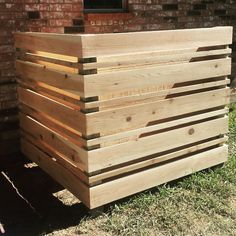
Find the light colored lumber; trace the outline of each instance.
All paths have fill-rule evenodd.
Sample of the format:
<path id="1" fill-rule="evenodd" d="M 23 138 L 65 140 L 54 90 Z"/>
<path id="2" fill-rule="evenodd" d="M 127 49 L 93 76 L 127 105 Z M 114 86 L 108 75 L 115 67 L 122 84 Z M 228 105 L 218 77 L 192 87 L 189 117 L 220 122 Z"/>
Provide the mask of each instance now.
<path id="1" fill-rule="evenodd" d="M 132 53 L 137 52 L 167 50 L 183 48 L 205 47 L 223 45 L 228 45 L 232 43 L 233 27 L 217 27 L 213 28 L 188 29 L 174 30 L 170 30 L 129 33 L 111 34 L 103 34 L 83 35 L 82 38 L 83 53 L 83 57 L 88 57 L 110 55 L 120 54 L 127 53 Z"/>
<path id="2" fill-rule="evenodd" d="M 39 52 L 24 52 L 20 51 L 18 54 L 19 57 L 23 59 L 20 60 L 36 62 L 39 61 L 43 61 L 50 62 L 56 64 L 74 68 L 78 68 L 78 58 L 76 57 L 71 57 L 63 55 L 57 54 L 48 53 L 37 51 Z"/>
<path id="3" fill-rule="evenodd" d="M 87 185 L 89 184 L 89 177 L 80 169 L 73 163 L 64 155 L 56 150 L 51 146 L 49 144 L 34 137 L 30 134 L 22 130 L 21 134 L 23 139 L 24 139 L 31 143 L 32 144 L 37 148 L 43 152 L 50 156 L 50 158 L 55 159 L 58 163 L 59 164 L 63 166 L 63 167 L 71 172 L 77 177 L 84 183 Z"/>
<path id="4" fill-rule="evenodd" d="M 32 63 L 38 63 L 36 64 L 41 65 L 48 69 L 57 71 L 71 74 L 72 74 L 73 77 L 73 73 L 74 74 L 78 75 L 79 74 L 79 70 L 78 68 L 70 67 L 66 65 L 56 64 L 55 63 L 42 60 L 38 60 L 36 61 L 32 61 Z"/>
<path id="5" fill-rule="evenodd" d="M 32 108 L 46 114 L 54 119 L 66 124 L 67 125 L 82 133 L 86 131 L 84 126 L 85 120 L 85 115 L 80 112 L 55 101 L 49 98 L 32 91 L 28 89 L 18 88 L 19 100 L 23 103 Z"/>
<path id="6" fill-rule="evenodd" d="M 126 130 L 130 130 L 147 126 L 150 122 L 193 112 L 225 105 L 229 103 L 230 92 L 230 88 L 225 88 L 190 95 L 182 96 L 175 98 L 166 99 L 161 101 L 153 102 L 148 103 L 150 104 L 143 104 L 111 110 L 103 111 L 95 113 L 86 114 L 87 135 L 88 134 L 100 133 L 101 136 L 121 132 Z M 113 124 L 118 124 L 117 126 Z"/>
<path id="7" fill-rule="evenodd" d="M 207 61 L 169 65 L 153 66 L 137 69 L 124 70 L 117 72 L 112 72 L 100 74 L 88 75 L 84 75 L 84 92 L 86 97 L 99 96 L 101 100 L 108 97 L 110 98 L 130 95 L 162 90 L 165 89 L 171 89 L 175 85 L 179 83 L 190 81 L 200 80 L 213 77 L 228 76 L 231 72 L 231 58 L 225 58 L 223 59 L 219 59 Z"/>
<path id="8" fill-rule="evenodd" d="M 197 84 L 186 84 L 185 86 L 169 88 L 165 88 L 162 90 L 149 93 L 144 93 L 128 96 L 110 99 L 108 100 L 95 101 L 93 102 L 85 103 L 85 108 L 87 109 L 91 108 L 98 107 L 100 111 L 105 110 L 117 108 L 127 106 L 143 103 L 147 103 L 151 102 L 165 99 L 168 96 L 173 95 L 171 96 L 176 95 L 180 93 L 192 92 L 193 91 L 212 88 L 220 86 L 225 86 L 230 84 L 230 79 L 226 79 L 222 78 L 221 80 L 212 81 L 208 82 L 209 80 L 210 79 L 206 79 L 207 82 L 200 82 Z"/>
<path id="9" fill-rule="evenodd" d="M 85 34 L 75 35 L 69 34 L 65 35 L 61 34 L 37 33 L 30 32 L 26 33 L 21 33 L 19 32 L 15 33 L 15 47 L 28 50 L 48 52 L 53 53 L 85 58 L 103 55 L 110 55 L 149 51 L 154 51 L 170 49 L 214 46 L 223 45 L 228 45 L 232 43 L 232 37 L 233 27 L 227 27 L 204 28 L 194 29 L 169 30 L 161 31 L 143 32 L 112 34 Z"/>
<path id="10" fill-rule="evenodd" d="M 99 149 L 89 151 L 88 156 L 88 160 L 89 172 L 93 172 L 102 169 L 110 167 L 131 161 L 150 155 L 179 147 L 213 137 L 226 134 L 228 131 L 228 117 L 220 118 L 191 125 L 181 128 L 179 128 L 141 138 L 137 140 Z"/>
<path id="11" fill-rule="evenodd" d="M 60 34 L 46 33 L 27 32 L 25 33 L 17 32 L 14 34 L 15 38 L 15 47 L 27 50 L 38 51 L 46 52 L 65 55 L 68 56 L 77 57 L 81 57 L 82 55 L 82 47 L 81 36 L 79 35 Z"/>
<path id="12" fill-rule="evenodd" d="M 58 89 L 47 84 L 35 81 L 25 78 L 20 78 L 22 79 L 17 79 L 18 84 L 22 86 L 21 87 L 32 90 L 40 94 L 65 105 L 74 109 L 79 110 L 82 108 L 84 108 L 84 103 L 80 101 L 80 97 L 76 96 L 75 94 L 67 93 L 67 92 L 60 89 Z"/>
<path id="13" fill-rule="evenodd" d="M 204 55 L 208 54 L 211 55 L 216 54 L 220 54 L 224 55 L 229 53 L 233 51 L 229 47 L 228 49 L 226 45 L 219 46 L 221 47 L 217 49 L 213 46 L 211 47 L 207 47 L 203 49 L 199 50 L 200 48 L 196 45 L 195 47 L 189 48 L 183 47 L 179 48 L 162 50 L 152 51 L 141 51 L 128 53 L 111 55 L 105 56 L 107 55 L 102 55 L 98 57 L 97 58 L 97 64 L 104 63 L 113 63 L 117 63 L 117 67 L 119 62 L 129 61 L 130 59 L 130 63 L 134 63 L 131 61 L 142 60 L 145 64 L 146 60 L 162 57 L 168 57 L 172 62 L 171 56 L 176 57 L 175 60 L 178 60 L 183 55 L 182 57 L 186 57 L 186 55 Z M 88 67 L 88 64 L 84 64 L 87 65 Z"/>
<path id="14" fill-rule="evenodd" d="M 90 208 L 95 208 L 99 206 L 107 203 L 133 194 L 153 187 L 188 175 L 201 170 L 217 165 L 226 161 L 228 153 L 227 150 L 228 149 L 226 145 L 200 153 L 187 158 L 171 162 L 167 164 L 158 166 L 157 167 L 124 177 L 90 188 Z"/>
<path id="15" fill-rule="evenodd" d="M 149 65 L 170 64 L 174 63 L 174 64 L 182 62 L 190 62 L 193 60 L 200 60 L 201 57 L 205 57 L 209 59 L 218 56 L 225 57 L 230 54 L 231 54 L 232 50 L 230 48 L 214 50 L 198 51 L 197 47 L 192 49 L 183 49 L 167 51 L 162 51 L 143 53 L 144 54 L 138 53 L 132 53 L 123 55 L 113 56 L 115 55 L 104 57 L 98 57 L 97 62 L 91 63 L 86 63 L 82 65 L 82 69 L 86 70 L 93 69 L 98 69 L 98 72 L 105 72 L 111 70 L 118 70 L 126 68 L 145 67 Z"/>
<path id="16" fill-rule="evenodd" d="M 167 154 L 161 155 L 152 156 L 150 159 L 144 160 L 138 162 L 132 163 L 126 166 L 115 168 L 109 171 L 104 172 L 100 174 L 92 176 L 89 178 L 89 182 L 91 183 L 109 178 L 127 173 L 136 170 L 141 169 L 148 166 L 152 166 L 159 163 L 175 159 L 175 158 L 183 156 L 188 154 L 188 155 L 192 153 L 197 151 L 201 151 L 203 149 L 218 145 L 220 145 L 224 143 L 229 139 L 225 136 L 225 137 L 216 139 L 195 145 L 185 148 L 183 148 L 177 151 L 173 151 Z"/>
<path id="17" fill-rule="evenodd" d="M 53 69 L 51 69 L 39 64 L 30 62 L 25 62 L 17 59 L 16 63 L 16 67 L 17 75 L 24 78 L 25 77 L 31 79 L 35 81 L 42 82 L 60 89 L 70 90 L 72 94 L 74 90 L 78 95 L 79 92 L 82 97 L 84 95 L 83 86 L 83 82 L 80 76 L 81 75 L 70 73 L 64 72 Z"/>
<path id="18" fill-rule="evenodd" d="M 37 111 L 30 107 L 22 103 L 20 103 L 20 111 L 26 115 L 28 115 L 42 124 L 43 124 L 49 127 L 56 132 L 66 137 L 69 141 L 74 143 L 79 146 L 83 144 L 83 146 L 86 146 L 86 144 L 85 140 L 81 137 L 81 133 L 64 124 L 63 122 L 58 122 L 60 121 L 56 120 L 49 116 L 44 113 Z"/>
<path id="19" fill-rule="evenodd" d="M 128 131 L 119 133 L 114 133 L 116 134 L 101 137 L 89 140 L 87 140 L 87 145 L 89 146 L 100 145 L 100 147 L 104 147 L 125 142 L 137 140 L 143 135 L 149 133 L 154 132 L 168 128 L 172 128 L 192 122 L 200 121 L 204 119 L 208 119 L 213 117 L 222 116 L 226 115 L 229 111 L 228 107 L 223 109 L 219 109 L 219 110 L 203 112 L 199 114 L 192 114 L 185 117 L 182 117 L 178 119 L 177 118 L 173 120 L 164 122 L 158 124 L 145 127 Z"/>
<path id="20" fill-rule="evenodd" d="M 68 170 L 51 158 L 46 154 L 44 153 L 24 139 L 22 139 L 21 142 L 21 148 L 23 153 L 30 159 L 57 181 L 70 191 L 80 199 L 83 203 L 89 207 L 90 206 L 89 199 L 89 191 L 88 187 L 80 181 L 81 180 Z"/>
<path id="21" fill-rule="evenodd" d="M 58 152 L 62 153 L 67 159 L 81 169 L 86 170 L 87 168 L 87 152 L 81 147 L 71 142 L 65 137 L 58 133 L 57 133 L 44 125 L 43 125 L 32 118 L 21 113 L 20 114 L 20 122 L 21 128 L 27 132 L 28 132 L 34 137 L 46 143 L 53 148 Z"/>

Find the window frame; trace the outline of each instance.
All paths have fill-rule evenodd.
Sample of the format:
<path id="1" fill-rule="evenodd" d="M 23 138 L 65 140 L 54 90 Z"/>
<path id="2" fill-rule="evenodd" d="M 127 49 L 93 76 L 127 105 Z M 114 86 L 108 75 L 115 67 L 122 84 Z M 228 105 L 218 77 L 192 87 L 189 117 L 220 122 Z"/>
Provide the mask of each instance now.
<path id="1" fill-rule="evenodd" d="M 110 8 L 112 9 L 91 9 L 85 8 L 85 4 L 83 2 L 84 11 L 83 9 L 84 13 L 123 13 L 128 12 L 128 7 L 127 0 L 121 0 L 122 2 L 122 8 L 118 9 Z M 87 0 L 83 0 L 85 1 Z"/>

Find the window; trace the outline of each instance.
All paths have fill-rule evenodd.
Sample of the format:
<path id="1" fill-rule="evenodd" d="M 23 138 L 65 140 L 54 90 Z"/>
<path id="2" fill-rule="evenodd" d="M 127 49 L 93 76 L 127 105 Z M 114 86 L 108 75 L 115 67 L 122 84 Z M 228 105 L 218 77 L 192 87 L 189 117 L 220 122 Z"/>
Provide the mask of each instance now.
<path id="1" fill-rule="evenodd" d="M 28 18 L 28 19 L 33 20 L 40 19 L 40 15 L 39 11 L 29 11 L 27 12 Z"/>
<path id="2" fill-rule="evenodd" d="M 84 0 L 84 8 L 85 12 L 125 12 L 127 9 L 127 5 L 126 0 Z"/>

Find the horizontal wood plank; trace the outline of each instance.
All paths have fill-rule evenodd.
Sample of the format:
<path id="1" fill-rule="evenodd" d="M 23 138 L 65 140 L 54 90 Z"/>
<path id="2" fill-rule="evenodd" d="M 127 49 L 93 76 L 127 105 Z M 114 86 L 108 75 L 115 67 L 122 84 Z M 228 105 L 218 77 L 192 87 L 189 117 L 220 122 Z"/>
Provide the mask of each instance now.
<path id="1" fill-rule="evenodd" d="M 145 127 L 128 131 L 126 132 L 116 133 L 112 135 L 103 136 L 98 138 L 90 139 L 92 140 L 87 140 L 87 146 L 93 146 L 100 145 L 100 147 L 104 147 L 117 144 L 123 143 L 125 142 L 138 140 L 142 135 L 153 132 L 156 132 L 160 130 L 168 129 L 176 127 L 181 125 L 185 125 L 191 122 L 195 122 L 197 121 L 201 122 L 202 120 L 226 115 L 229 111 L 228 107 L 223 109 L 219 109 L 214 111 L 203 112 L 199 114 L 193 114 L 188 116 L 173 120 L 164 122 L 158 124 Z"/>
<path id="2" fill-rule="evenodd" d="M 229 103 L 230 93 L 230 88 L 221 89 L 204 92 L 200 93 L 162 100 L 163 101 L 152 102 L 148 104 L 142 104 L 128 107 L 88 114 L 86 115 L 87 121 L 87 134 L 93 134 L 100 133 L 101 136 L 121 132 L 127 130 L 131 130 L 137 128 L 145 127 L 153 121 L 159 120 L 193 112 L 225 105 Z M 117 126 L 113 124 L 118 124 Z"/>
<path id="3" fill-rule="evenodd" d="M 122 55 L 117 55 L 119 56 L 114 55 L 105 57 L 98 57 L 97 62 L 91 63 L 86 63 L 81 65 L 81 68 L 85 70 L 94 69 L 98 69 L 98 72 L 105 72 L 111 70 L 118 70 L 126 68 L 145 67 L 149 65 L 172 64 L 183 62 L 191 62 L 195 60 L 199 60 L 202 58 L 208 59 L 213 58 L 217 56 L 225 57 L 231 54 L 232 50 L 229 48 L 214 50 L 198 51 L 197 47 L 192 49 L 183 49 L 167 51 L 162 51 L 143 53 L 133 53 Z"/>
<path id="4" fill-rule="evenodd" d="M 212 88 L 213 89 L 216 87 L 229 85 L 230 83 L 230 79 L 224 78 L 224 77 L 219 80 L 209 82 L 208 83 L 208 79 L 206 79 L 207 82 L 202 82 L 202 81 L 196 84 L 187 84 L 184 86 L 169 88 L 163 88 L 163 90 L 153 92 L 149 93 L 145 93 L 128 96 L 116 98 L 105 100 L 90 102 L 84 104 L 84 108 L 86 109 L 90 109 L 98 107 L 100 111 L 105 110 L 117 108 L 127 106 L 143 103 L 147 103 L 162 100 L 169 96 L 178 96 L 178 94 L 183 93 L 195 91 L 203 89 L 208 89 Z"/>
<path id="5" fill-rule="evenodd" d="M 103 34 L 83 35 L 81 39 L 83 48 L 83 57 L 88 57 L 110 55 L 148 51 L 168 50 L 175 49 L 184 48 L 205 47 L 223 45 L 228 45 L 232 43 L 232 37 L 233 27 L 216 27 L 212 28 L 189 29 L 173 30 L 165 30 L 161 31 L 128 33 L 112 34 Z"/>
<path id="6" fill-rule="evenodd" d="M 37 139 L 46 143 L 50 146 L 56 151 L 61 153 L 71 162 L 83 170 L 87 171 L 87 152 L 81 147 L 75 144 L 60 134 L 43 125 L 32 118 L 21 113 L 20 114 L 20 125 L 22 129 L 30 134 Z"/>
<path id="7" fill-rule="evenodd" d="M 59 121 L 71 127 L 79 132 L 84 133 L 85 131 L 85 115 L 80 112 L 55 101 L 49 98 L 32 91 L 28 89 L 18 88 L 19 100 L 26 105 L 33 108 L 34 109 L 46 114 L 54 119 Z"/>
<path id="8" fill-rule="evenodd" d="M 64 123 L 54 119 L 44 113 L 37 111 L 34 109 L 22 103 L 21 102 L 19 106 L 20 108 L 20 112 L 21 112 L 25 115 L 29 116 L 36 120 L 42 124 L 45 125 L 54 131 L 67 138 L 69 141 L 74 143 L 79 146 L 81 145 L 86 146 L 86 144 L 85 140 L 81 137 L 81 133 L 64 124 Z"/>
<path id="9" fill-rule="evenodd" d="M 47 154 L 50 158 L 55 159 L 58 163 L 71 172 L 77 177 L 84 183 L 87 185 L 89 184 L 89 178 L 87 174 L 82 170 L 79 168 L 72 162 L 68 159 L 68 157 L 59 152 L 51 146 L 50 145 L 50 144 L 43 141 L 34 137 L 30 134 L 22 130 L 21 133 L 22 138 L 27 141 L 33 145 L 38 149 Z"/>
<path id="10" fill-rule="evenodd" d="M 155 156 L 150 159 L 144 160 L 124 166 L 116 168 L 112 170 L 103 172 L 103 173 L 92 176 L 89 178 L 89 182 L 92 183 L 106 179 L 116 176 L 123 175 L 135 170 L 138 171 L 149 166 L 152 166 L 156 164 L 172 160 L 179 157 L 186 155 L 188 155 L 197 151 L 211 147 L 224 144 L 228 139 L 226 136 L 222 138 L 219 138 L 199 144 L 199 143 L 189 147 L 185 148 L 181 148 L 181 149 L 177 151 L 173 151 L 167 154 L 163 155 L 159 155 Z"/>
<path id="11" fill-rule="evenodd" d="M 88 152 L 88 160 L 89 172 L 93 172 L 102 169 L 110 167 L 131 161 L 150 155 L 179 147 L 213 137 L 226 134 L 228 131 L 228 117 L 222 117 L 224 118 L 215 119 L 213 120 L 191 125 L 181 128 L 179 128 L 145 137 L 141 138 L 137 140 L 124 143 L 112 146 L 94 150 Z"/>
<path id="12" fill-rule="evenodd" d="M 56 34 L 49 33 L 45 33 L 27 32 L 25 33 L 17 32 L 14 34 L 15 38 L 15 47 L 18 48 L 35 51 L 40 51 L 59 54 L 70 56 L 78 57 L 82 57 L 82 47 L 81 36 L 79 35 Z"/>
<path id="13" fill-rule="evenodd" d="M 84 90 L 86 97 L 99 96 L 101 100 L 104 99 L 111 98 L 143 93 L 147 92 L 158 91 L 165 89 L 172 89 L 176 84 L 191 81 L 200 80 L 213 77 L 228 76 L 231 72 L 231 58 L 224 58 L 226 59 L 221 59 L 189 63 L 176 64 L 172 65 L 153 66 L 137 69 L 119 71 L 119 73 L 115 72 L 104 73 L 102 74 L 88 75 L 84 76 Z"/>
<path id="14" fill-rule="evenodd" d="M 22 79 L 17 79 L 18 84 L 22 87 L 33 91 L 49 98 L 65 105 L 74 109 L 79 110 L 85 107 L 83 102 L 81 102 L 80 97 L 77 96 L 73 94 L 69 93 L 64 90 L 60 89 L 58 89 L 47 84 L 40 82 L 34 81 L 30 79 L 24 78 L 20 78 Z"/>
<path id="15" fill-rule="evenodd" d="M 76 57 L 71 57 L 63 55 L 57 54 L 47 53 L 38 51 L 34 52 L 26 52 L 23 50 L 24 51 L 17 52 L 17 55 L 20 60 L 36 62 L 39 61 L 43 61 L 52 63 L 65 66 L 74 68 L 78 68 L 78 58 Z"/>
<path id="16" fill-rule="evenodd" d="M 16 63 L 16 69 L 18 76 L 25 78 L 28 78 L 38 82 L 42 82 L 60 89 L 67 90 L 71 91 L 72 94 L 74 90 L 75 91 L 77 95 L 78 94 L 83 97 L 84 95 L 83 82 L 80 76 L 80 75 L 73 73 L 75 74 L 65 72 L 45 67 L 44 65 L 36 64 L 38 63 L 27 62 L 19 60 L 17 60 Z"/>
<path id="17" fill-rule="evenodd" d="M 133 194 L 156 186 L 188 175 L 198 171 L 204 169 L 217 165 L 226 161 L 227 159 L 227 146 L 226 145 L 201 153 L 194 155 L 190 157 L 175 161 L 169 163 L 165 165 L 161 165 L 155 168 L 150 169 L 131 175 L 108 182 L 91 188 L 90 193 L 91 198 L 90 201 L 90 207 L 94 208 L 98 207 L 107 203 Z"/>

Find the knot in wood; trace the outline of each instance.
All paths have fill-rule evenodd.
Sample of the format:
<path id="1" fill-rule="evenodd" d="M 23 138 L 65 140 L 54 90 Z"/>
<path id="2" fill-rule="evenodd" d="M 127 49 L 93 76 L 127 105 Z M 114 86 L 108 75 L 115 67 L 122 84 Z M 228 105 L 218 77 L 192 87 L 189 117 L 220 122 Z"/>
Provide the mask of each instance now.
<path id="1" fill-rule="evenodd" d="M 190 128 L 188 132 L 189 134 L 190 135 L 194 134 L 195 131 L 192 127 L 191 130 Z"/>

